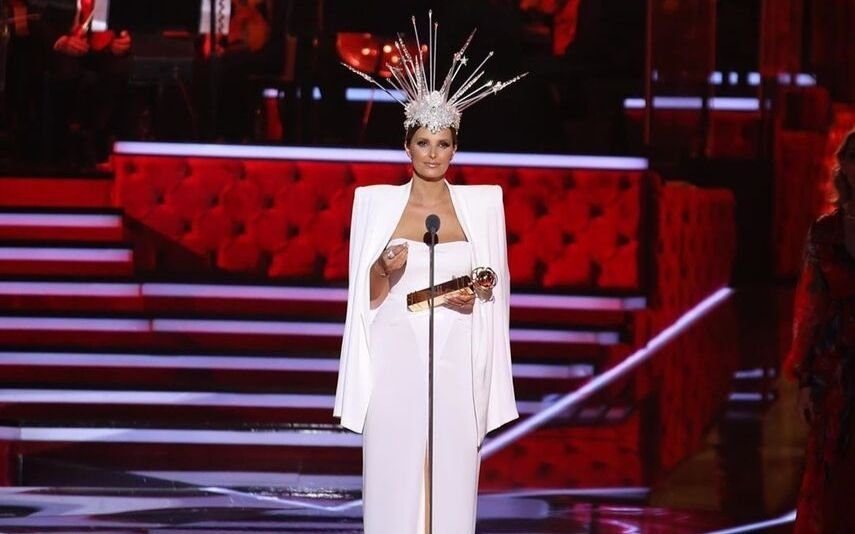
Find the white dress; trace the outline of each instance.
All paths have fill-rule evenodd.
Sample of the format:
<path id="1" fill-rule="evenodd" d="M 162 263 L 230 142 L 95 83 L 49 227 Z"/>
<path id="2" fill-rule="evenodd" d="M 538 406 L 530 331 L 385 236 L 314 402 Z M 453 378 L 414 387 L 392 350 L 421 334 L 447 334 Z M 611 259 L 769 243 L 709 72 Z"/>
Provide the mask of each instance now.
<path id="1" fill-rule="evenodd" d="M 407 241 L 409 245 L 407 262 L 403 268 L 391 274 L 389 294 L 377 309 L 370 326 L 370 356 L 374 383 L 363 434 L 363 482 L 364 530 L 366 534 L 413 534 L 425 532 L 425 492 L 424 483 L 428 419 L 428 377 L 427 372 L 429 311 L 411 312 L 405 307 L 407 293 L 428 287 L 429 247 L 421 242 L 396 238 L 389 245 Z M 434 432 L 433 527 L 434 534 L 472 534 L 475 528 L 479 459 L 472 376 L 471 339 L 472 319 L 470 313 L 463 313 L 439 305 L 435 310 Z M 435 252 L 435 284 L 471 273 L 470 244 L 464 240 L 437 244 Z"/>

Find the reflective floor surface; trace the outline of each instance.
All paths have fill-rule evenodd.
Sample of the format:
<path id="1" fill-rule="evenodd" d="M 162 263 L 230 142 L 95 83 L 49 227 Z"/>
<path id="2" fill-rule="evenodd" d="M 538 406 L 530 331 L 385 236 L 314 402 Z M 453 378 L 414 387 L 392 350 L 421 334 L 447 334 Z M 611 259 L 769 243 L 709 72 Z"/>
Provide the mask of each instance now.
<path id="1" fill-rule="evenodd" d="M 283 498 L 269 495 L 201 489 L 187 490 L 114 490 L 71 488 L 17 488 L 0 491 L 0 530 L 7 532 L 216 532 L 362 533 L 360 501 L 317 498 Z M 675 512 L 663 509 L 604 503 L 579 502 L 576 497 L 553 490 L 541 493 L 534 491 L 518 494 L 482 495 L 479 504 L 478 533 L 631 533 L 635 532 L 676 533 L 706 532 L 725 525 L 723 521 L 708 513 Z"/>

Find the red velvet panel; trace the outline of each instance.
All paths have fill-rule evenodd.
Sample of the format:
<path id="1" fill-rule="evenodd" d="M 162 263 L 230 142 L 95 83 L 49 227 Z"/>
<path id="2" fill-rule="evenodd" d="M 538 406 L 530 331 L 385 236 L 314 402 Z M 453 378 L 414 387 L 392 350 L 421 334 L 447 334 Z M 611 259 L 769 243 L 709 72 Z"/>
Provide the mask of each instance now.
<path id="1" fill-rule="evenodd" d="M 346 280 L 350 210 L 355 186 L 403 183 L 409 175 L 409 167 L 401 164 L 239 160 L 168 157 L 118 156 L 117 161 L 117 201 L 129 215 L 163 235 L 168 242 L 190 249 L 219 269 L 276 279 L 342 283 Z M 457 166 L 448 174 L 451 182 L 461 184 L 499 184 L 504 188 L 512 280 L 517 287 L 541 287 L 553 289 L 643 291 L 638 242 L 646 242 L 642 225 L 649 175 L 643 172 L 468 166 Z M 169 272 L 170 264 L 156 266 L 162 272 Z"/>

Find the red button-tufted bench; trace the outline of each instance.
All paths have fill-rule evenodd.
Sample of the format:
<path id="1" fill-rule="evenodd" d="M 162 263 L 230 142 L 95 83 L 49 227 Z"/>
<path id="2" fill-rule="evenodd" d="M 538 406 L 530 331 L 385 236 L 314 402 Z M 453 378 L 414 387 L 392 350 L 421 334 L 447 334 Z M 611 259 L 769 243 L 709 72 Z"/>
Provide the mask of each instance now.
<path id="1" fill-rule="evenodd" d="M 654 328 L 657 332 L 673 323 L 680 315 L 717 289 L 729 284 L 735 253 L 736 238 L 734 216 L 735 203 L 732 192 L 721 189 L 703 189 L 681 182 L 670 182 L 657 192 L 658 220 L 655 253 L 655 320 Z"/>
<path id="2" fill-rule="evenodd" d="M 171 241 L 196 253 L 218 269 L 237 273 L 323 283 L 344 283 L 347 275 L 347 248 L 353 188 L 378 183 L 402 183 L 410 174 L 405 164 L 324 162 L 283 159 L 250 159 L 116 155 L 117 202 L 127 214 Z M 645 171 L 600 170 L 565 168 L 526 168 L 462 165 L 453 167 L 448 179 L 457 184 L 499 184 L 504 188 L 511 273 L 516 287 L 632 292 L 640 292 L 644 286 L 640 252 L 645 248 L 643 225 L 651 175 Z M 170 264 L 155 266 L 161 273 L 170 269 Z"/>

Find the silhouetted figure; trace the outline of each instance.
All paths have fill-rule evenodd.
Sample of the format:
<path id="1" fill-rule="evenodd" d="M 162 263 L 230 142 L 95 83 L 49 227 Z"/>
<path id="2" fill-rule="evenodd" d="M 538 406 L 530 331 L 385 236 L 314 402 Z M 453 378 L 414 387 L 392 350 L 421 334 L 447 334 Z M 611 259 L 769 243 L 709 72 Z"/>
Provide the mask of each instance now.
<path id="1" fill-rule="evenodd" d="M 785 364 L 785 373 L 799 382 L 799 410 L 809 426 L 805 471 L 799 495 L 795 533 L 834 533 L 855 532 L 855 491 L 855 442 L 852 438 L 855 426 L 855 269 L 855 135 L 855 130 L 848 133 L 836 154 L 837 164 L 834 174 L 834 183 L 838 196 L 837 209 L 813 222 L 808 235 L 803 268 L 796 293 L 793 344 Z"/>
<path id="2" fill-rule="evenodd" d="M 50 2 L 32 2 L 31 7 L 39 17 L 32 25 L 33 55 L 31 68 L 36 76 L 42 75 L 42 108 L 46 131 L 43 137 L 49 158 L 62 158 L 66 163 L 87 168 L 109 156 L 111 138 L 118 125 L 115 120 L 127 89 L 132 41 L 130 33 L 109 31 L 95 32 L 92 28 L 96 0 L 54 0 Z"/>

